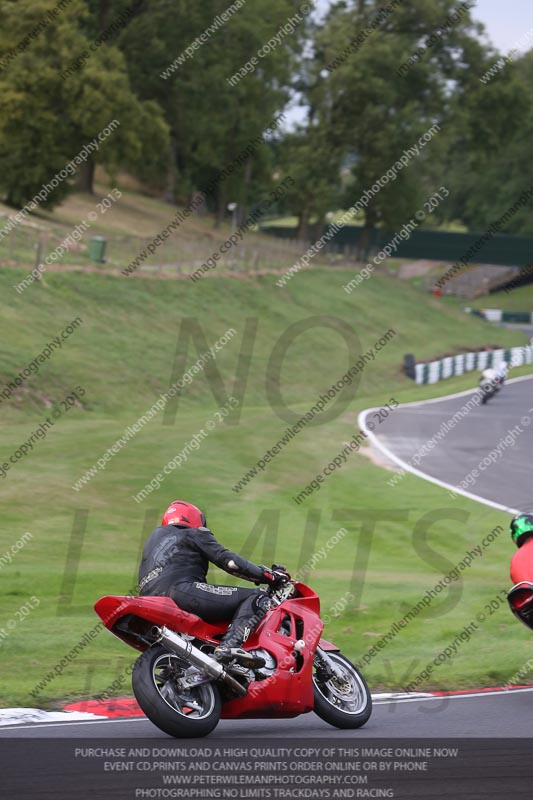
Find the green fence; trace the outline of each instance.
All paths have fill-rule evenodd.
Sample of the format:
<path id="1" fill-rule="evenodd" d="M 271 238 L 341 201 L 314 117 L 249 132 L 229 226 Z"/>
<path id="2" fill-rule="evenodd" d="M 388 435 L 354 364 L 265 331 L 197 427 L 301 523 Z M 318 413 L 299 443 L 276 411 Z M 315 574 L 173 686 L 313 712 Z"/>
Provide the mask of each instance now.
<path id="1" fill-rule="evenodd" d="M 464 257 L 471 247 L 480 242 L 486 232 L 470 233 L 458 233 L 430 230 L 417 230 L 406 240 L 401 240 L 394 254 L 397 258 L 438 260 L 454 263 Z M 469 263 L 480 263 L 523 267 L 533 263 L 533 237 L 497 234 L 483 244 L 477 252 L 469 258 Z M 329 249 L 335 251 L 359 251 L 360 256 L 367 260 L 393 239 L 396 234 L 379 228 L 373 230 L 365 247 L 361 248 L 362 227 L 348 225 L 338 231 L 330 241 Z M 293 239 L 296 235 L 296 229 L 278 226 L 262 226 L 261 231 L 277 237 Z"/>

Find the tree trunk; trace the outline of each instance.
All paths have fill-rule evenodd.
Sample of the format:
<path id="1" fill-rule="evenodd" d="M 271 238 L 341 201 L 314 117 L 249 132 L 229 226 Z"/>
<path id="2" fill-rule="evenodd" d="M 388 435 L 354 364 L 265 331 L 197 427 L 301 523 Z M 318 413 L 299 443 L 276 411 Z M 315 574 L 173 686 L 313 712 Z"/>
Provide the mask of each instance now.
<path id="1" fill-rule="evenodd" d="M 176 193 L 177 173 L 174 146 L 170 145 L 168 149 L 166 174 L 165 181 L 165 188 L 163 197 L 168 203 L 176 203 Z"/>
<path id="2" fill-rule="evenodd" d="M 377 219 L 377 215 L 374 209 L 370 206 L 366 208 L 365 217 L 365 221 L 360 240 L 359 239 L 358 256 L 359 260 L 363 260 L 367 261 L 372 242 L 372 235 L 376 225 Z"/>
<path id="3" fill-rule="evenodd" d="M 109 24 L 111 8 L 111 0 L 100 0 L 99 9 L 99 20 L 98 18 L 99 32 L 100 34 L 106 29 Z"/>
<path id="4" fill-rule="evenodd" d="M 249 157 L 246 162 L 243 179 L 243 189 L 241 193 L 241 197 L 244 198 L 239 205 L 237 212 L 237 220 L 239 225 L 242 225 L 248 216 L 248 206 L 247 199 L 249 195 L 248 190 L 252 180 L 253 168 L 253 161 L 251 157 Z M 257 222 L 261 225 L 261 217 Z"/>
<path id="5" fill-rule="evenodd" d="M 297 232 L 297 239 L 301 241 L 305 241 L 309 240 L 309 213 L 305 210 L 299 213 L 299 216 Z"/>
<path id="6" fill-rule="evenodd" d="M 217 201 L 215 223 L 216 228 L 220 227 L 224 219 L 226 212 L 226 200 L 224 192 L 219 188 L 217 195 Z"/>
<path id="7" fill-rule="evenodd" d="M 325 223 L 325 218 L 322 214 L 319 219 L 310 227 L 310 231 L 311 235 L 314 240 L 318 240 L 322 235 L 324 231 Z"/>
<path id="8" fill-rule="evenodd" d="M 86 192 L 90 194 L 94 194 L 94 186 L 95 164 L 94 160 L 91 158 L 81 166 L 78 172 L 78 186 L 81 191 Z"/>
<path id="9" fill-rule="evenodd" d="M 21 209 L 22 205 L 22 204 L 16 200 L 12 192 L 10 191 L 8 195 L 4 200 L 5 204 L 11 208 Z"/>

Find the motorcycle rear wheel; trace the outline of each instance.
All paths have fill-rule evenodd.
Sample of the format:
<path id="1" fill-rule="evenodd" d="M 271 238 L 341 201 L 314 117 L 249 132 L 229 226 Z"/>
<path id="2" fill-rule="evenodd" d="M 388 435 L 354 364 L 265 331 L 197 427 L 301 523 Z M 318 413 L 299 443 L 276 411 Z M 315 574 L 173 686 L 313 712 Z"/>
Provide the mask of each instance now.
<path id="1" fill-rule="evenodd" d="M 133 690 L 140 707 L 153 724 L 169 735 L 178 738 L 193 738 L 205 736 L 212 732 L 219 722 L 221 713 L 221 697 L 217 686 L 210 682 L 191 687 L 185 690 L 179 688 L 177 684 L 180 675 L 188 665 L 177 655 L 169 652 L 165 647 L 159 645 L 151 648 L 143 653 L 135 664 L 132 675 Z"/>
<path id="2" fill-rule="evenodd" d="M 355 729 L 363 726 L 371 716 L 372 710 L 372 701 L 370 691 L 365 680 L 357 668 L 343 655 L 339 652 L 328 652 L 328 657 L 342 673 L 342 681 L 335 677 L 322 681 L 316 671 L 313 675 L 314 703 L 314 712 L 332 726 L 343 729 Z"/>

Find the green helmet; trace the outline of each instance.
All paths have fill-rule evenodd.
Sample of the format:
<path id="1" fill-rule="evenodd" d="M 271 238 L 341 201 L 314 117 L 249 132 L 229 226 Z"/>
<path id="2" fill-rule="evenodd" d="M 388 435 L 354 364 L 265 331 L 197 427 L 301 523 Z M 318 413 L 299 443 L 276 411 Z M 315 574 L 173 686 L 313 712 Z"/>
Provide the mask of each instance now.
<path id="1" fill-rule="evenodd" d="M 510 523 L 510 534 L 512 539 L 519 548 L 529 537 L 533 536 L 533 513 L 529 512 L 517 514 Z"/>

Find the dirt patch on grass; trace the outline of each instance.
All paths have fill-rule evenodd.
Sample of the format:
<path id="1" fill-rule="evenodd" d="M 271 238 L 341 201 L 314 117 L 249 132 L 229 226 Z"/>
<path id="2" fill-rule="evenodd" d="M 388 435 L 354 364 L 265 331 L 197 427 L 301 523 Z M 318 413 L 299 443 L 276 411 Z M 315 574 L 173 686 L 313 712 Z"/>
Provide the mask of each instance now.
<path id="1" fill-rule="evenodd" d="M 393 472 L 402 472 L 401 468 L 396 463 L 390 459 L 378 448 L 375 445 L 371 444 L 360 449 L 359 453 L 369 459 L 374 465 Z"/>

